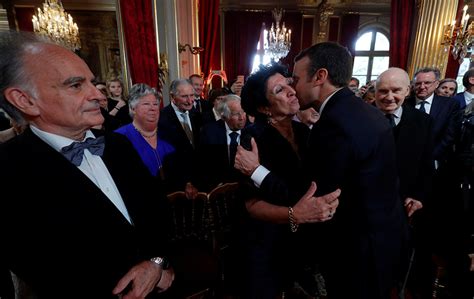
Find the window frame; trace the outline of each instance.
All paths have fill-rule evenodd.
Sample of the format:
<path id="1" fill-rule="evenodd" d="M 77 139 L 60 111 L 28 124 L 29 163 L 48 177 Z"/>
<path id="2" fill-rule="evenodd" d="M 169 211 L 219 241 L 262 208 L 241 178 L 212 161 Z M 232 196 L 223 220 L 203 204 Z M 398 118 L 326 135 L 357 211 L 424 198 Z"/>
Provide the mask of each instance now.
<path id="1" fill-rule="evenodd" d="M 387 39 L 389 43 L 390 48 L 390 40 L 387 31 L 379 27 L 371 27 L 373 26 L 362 29 L 355 42 L 356 45 L 358 41 L 363 35 L 371 32 L 372 34 L 371 38 L 371 42 L 369 50 L 359 50 L 355 49 L 355 53 L 354 58 L 358 56 L 363 56 L 368 57 L 368 62 L 366 78 L 365 82 L 361 82 L 361 85 L 363 85 L 367 82 L 371 81 L 372 76 L 373 68 L 374 57 L 388 57 L 390 60 L 389 50 L 375 50 L 375 46 L 377 33 L 381 34 Z M 355 76 L 361 77 L 361 75 L 357 74 Z M 352 70 L 354 72 L 354 65 Z"/>

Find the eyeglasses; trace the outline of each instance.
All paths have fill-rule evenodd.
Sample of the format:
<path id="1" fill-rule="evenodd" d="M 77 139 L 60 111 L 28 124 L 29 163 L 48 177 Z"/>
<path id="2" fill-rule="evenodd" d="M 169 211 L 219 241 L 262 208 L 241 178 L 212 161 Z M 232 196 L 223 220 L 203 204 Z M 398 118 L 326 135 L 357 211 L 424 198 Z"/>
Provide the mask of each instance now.
<path id="1" fill-rule="evenodd" d="M 420 82 L 415 82 L 415 86 L 418 87 L 422 86 L 423 84 L 427 87 L 429 87 L 434 83 L 437 81 L 422 81 Z"/>

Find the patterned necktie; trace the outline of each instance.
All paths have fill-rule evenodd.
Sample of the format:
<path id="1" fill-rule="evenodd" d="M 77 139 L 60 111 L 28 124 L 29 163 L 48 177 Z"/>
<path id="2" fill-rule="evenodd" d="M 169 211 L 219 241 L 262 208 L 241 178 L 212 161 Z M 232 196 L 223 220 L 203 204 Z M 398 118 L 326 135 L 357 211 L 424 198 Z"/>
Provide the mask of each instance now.
<path id="1" fill-rule="evenodd" d="M 234 131 L 229 134 L 230 138 L 229 151 L 229 162 L 231 167 L 233 167 L 238 145 L 237 139 L 239 135 L 240 134 Z"/>
<path id="2" fill-rule="evenodd" d="M 74 142 L 69 145 L 62 148 L 61 153 L 70 161 L 77 166 L 81 165 L 83 158 L 85 149 L 88 149 L 92 154 L 101 156 L 104 151 L 105 145 L 103 136 L 97 138 L 93 138 L 89 137 L 85 141 L 81 142 Z"/>
<path id="3" fill-rule="evenodd" d="M 426 113 L 425 106 L 424 106 L 426 102 L 426 100 L 425 102 L 424 100 L 420 102 L 420 105 L 419 110 L 425 113 Z"/>
<path id="4" fill-rule="evenodd" d="M 193 145 L 193 134 L 189 124 L 189 121 L 188 114 L 183 112 L 181 114 L 182 119 L 181 123 L 184 131 L 185 131 L 187 137 L 192 145 Z"/>
<path id="5" fill-rule="evenodd" d="M 394 115 L 389 113 L 387 114 L 385 114 L 385 116 L 388 120 L 390 125 L 392 128 L 396 126 L 395 119 L 394 120 Z"/>

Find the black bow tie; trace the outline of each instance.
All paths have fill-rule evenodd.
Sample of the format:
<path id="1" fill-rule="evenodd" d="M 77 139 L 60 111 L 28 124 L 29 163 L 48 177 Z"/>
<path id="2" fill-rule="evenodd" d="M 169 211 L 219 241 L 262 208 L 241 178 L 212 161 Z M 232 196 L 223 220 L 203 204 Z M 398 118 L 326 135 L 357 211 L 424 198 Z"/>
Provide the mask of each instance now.
<path id="1" fill-rule="evenodd" d="M 75 165 L 78 166 L 82 163 L 84 150 L 88 149 L 92 154 L 101 156 L 103 154 L 105 145 L 103 136 L 96 138 L 88 138 L 82 142 L 74 142 L 71 144 L 62 148 L 61 153 L 70 161 Z"/>

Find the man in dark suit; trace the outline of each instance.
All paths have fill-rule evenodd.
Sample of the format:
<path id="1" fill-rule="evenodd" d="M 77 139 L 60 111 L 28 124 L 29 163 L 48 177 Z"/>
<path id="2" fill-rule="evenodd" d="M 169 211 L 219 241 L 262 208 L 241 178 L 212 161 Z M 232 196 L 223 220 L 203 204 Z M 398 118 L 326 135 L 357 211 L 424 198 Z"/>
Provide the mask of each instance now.
<path id="1" fill-rule="evenodd" d="M 245 132 L 244 128 L 246 124 L 246 115 L 241 106 L 239 96 L 231 94 L 224 97 L 219 106 L 219 112 L 222 118 L 219 120 L 208 124 L 202 128 L 200 141 L 199 156 L 200 165 L 199 170 L 199 177 L 204 179 L 203 186 L 206 191 L 209 191 L 220 183 L 238 181 L 240 177 L 238 171 L 233 167 L 237 146 L 249 136 L 247 132 Z"/>
<path id="2" fill-rule="evenodd" d="M 193 111 L 197 112 L 198 113 L 202 113 L 211 109 L 209 102 L 203 97 L 204 83 L 204 81 L 202 77 L 198 74 L 192 74 L 189 78 L 190 81 L 195 91 L 195 100 L 193 106 Z"/>
<path id="3" fill-rule="evenodd" d="M 314 233 L 313 237 L 323 241 L 317 244 L 324 254 L 321 259 L 323 274 L 327 280 L 328 298 L 388 298 L 390 290 L 394 284 L 401 251 L 407 235 L 407 224 L 398 190 L 394 140 L 392 130 L 384 116 L 376 108 L 361 101 L 347 87 L 352 71 L 352 58 L 347 49 L 335 43 L 326 42 L 318 44 L 304 50 L 295 58 L 294 75 L 296 92 L 302 108 L 314 107 L 320 114 L 320 120 L 313 126 L 309 141 L 309 156 L 306 162 L 309 177 L 318 184 L 317 193 L 324 194 L 341 187 L 340 204 L 334 218 Z"/>
<path id="4" fill-rule="evenodd" d="M 461 121 L 461 112 L 458 101 L 452 99 L 435 95 L 433 91 L 437 88 L 440 75 L 438 68 L 427 68 L 416 71 L 414 77 L 415 97 L 407 99 L 408 103 L 416 108 L 429 114 L 433 120 L 433 130 L 434 146 L 433 157 L 435 161 L 435 169 L 433 177 L 433 185 L 432 196 L 426 209 L 428 214 L 429 228 L 425 233 L 431 238 L 431 250 L 437 257 L 441 257 L 447 264 L 448 270 L 454 275 L 459 253 L 450 245 L 459 242 L 458 235 L 460 224 L 458 215 L 462 214 L 463 204 L 460 196 L 455 196 L 458 185 L 456 178 L 456 170 L 454 162 L 454 145 L 459 133 Z"/>
<path id="5" fill-rule="evenodd" d="M 409 288 L 412 293 L 420 294 L 423 290 L 429 290 L 431 283 L 431 254 L 425 233 L 427 229 L 425 209 L 422 209 L 430 196 L 434 164 L 432 155 L 433 151 L 432 132 L 432 120 L 430 116 L 408 105 L 404 105 L 405 97 L 409 95 L 410 89 L 410 82 L 408 74 L 404 70 L 397 68 L 391 68 L 379 75 L 376 82 L 375 104 L 385 115 L 393 128 L 396 146 L 397 162 L 400 185 L 400 194 L 405 206 L 407 214 L 412 219 L 413 231 L 412 246 L 417 249 L 413 253 L 415 258 L 415 262 L 409 274 L 410 280 Z"/>
<path id="6" fill-rule="evenodd" d="M 166 205 L 163 196 L 149 197 L 150 193 L 159 191 L 130 143 L 116 134 L 96 137 L 90 128 L 103 122 L 99 102 L 104 97 L 93 84 L 93 75 L 83 60 L 69 50 L 19 33 L 5 32 L 0 35 L 0 67 L 4 73 L 0 80 L 0 107 L 17 120 L 26 120 L 31 126 L 25 132 L 0 147 L 1 181 L 4 187 L 0 204 L 0 233 L 3 243 L 0 265 L 5 265 L 30 287 L 41 298 L 115 298 L 119 295 L 138 297 L 155 294 L 169 288 L 175 274 L 165 263 L 167 226 Z"/>
<path id="7" fill-rule="evenodd" d="M 433 126 L 434 150 L 433 155 L 436 162 L 436 169 L 442 168 L 452 156 L 453 152 L 453 146 L 460 127 L 460 123 L 461 115 L 459 111 L 459 103 L 453 99 L 436 95 L 435 91 L 437 87 L 440 76 L 440 71 L 436 68 L 422 68 L 416 72 L 414 76 L 415 96 L 407 99 L 407 103 L 424 112 L 430 115 L 434 119 Z"/>
<path id="8" fill-rule="evenodd" d="M 463 78 L 463 86 L 465 87 L 465 91 L 463 92 L 457 93 L 454 97 L 454 98 L 459 104 L 459 108 L 461 109 L 465 109 L 467 105 L 469 105 L 474 97 L 474 68 L 470 69 L 464 73 Z"/>
<path id="9" fill-rule="evenodd" d="M 194 89 L 190 81 L 186 79 L 176 79 L 171 83 L 170 88 L 171 103 L 161 110 L 158 128 L 158 134 L 159 138 L 165 139 L 176 149 L 175 164 L 165 175 L 169 183 L 168 188 L 169 192 L 181 190 L 186 192 L 189 198 L 193 198 L 197 195 L 197 190 L 191 182 L 194 174 L 195 166 L 195 148 L 198 147 L 201 124 L 201 117 L 193 108 L 195 93 Z"/>

